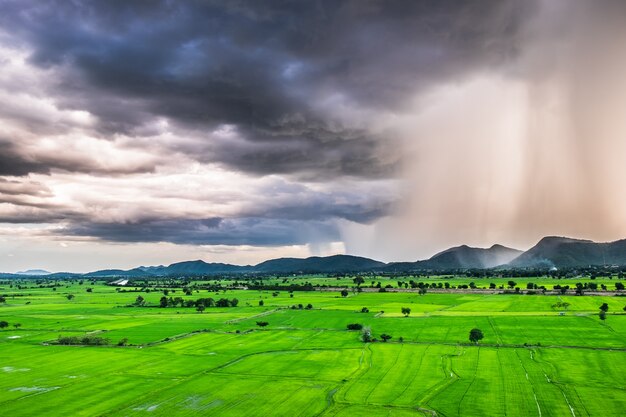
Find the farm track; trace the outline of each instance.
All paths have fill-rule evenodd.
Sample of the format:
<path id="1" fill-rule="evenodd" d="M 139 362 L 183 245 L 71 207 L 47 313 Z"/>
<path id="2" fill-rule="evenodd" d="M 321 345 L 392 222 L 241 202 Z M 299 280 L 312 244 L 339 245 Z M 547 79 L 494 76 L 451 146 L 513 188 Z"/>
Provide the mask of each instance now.
<path id="1" fill-rule="evenodd" d="M 229 320 L 226 321 L 225 324 L 232 324 L 247 320 L 263 317 L 270 315 L 278 311 L 283 310 L 285 309 L 283 308 L 276 308 L 256 315 L 245 317 Z"/>
<path id="2" fill-rule="evenodd" d="M 542 415 L 541 408 L 537 399 L 537 393 L 534 385 L 530 383 L 533 394 L 535 403 L 537 407 L 538 413 L 538 417 L 542 417 Z M 527 381 L 529 380 L 528 374 L 528 370 L 524 364 L 520 356 L 519 357 L 519 352 L 517 349 L 515 352 L 521 366 L 525 373 Z"/>
<path id="3" fill-rule="evenodd" d="M 420 404 L 427 404 L 451 385 L 461 378 L 453 371 L 451 358 L 462 356 L 464 352 L 457 354 L 448 354 L 440 356 L 442 360 L 441 364 L 445 379 L 431 387 L 420 400 Z"/>
<path id="4" fill-rule="evenodd" d="M 369 399 L 374 392 L 375 392 L 376 388 L 389 373 L 396 365 L 404 347 L 404 346 L 401 345 L 400 350 L 397 354 L 394 361 L 373 387 L 368 394 L 365 399 L 365 404 L 369 404 Z"/>
<path id="5" fill-rule="evenodd" d="M 416 371 L 413 375 L 413 376 L 407 384 L 403 391 L 399 394 L 396 397 L 392 402 L 398 400 L 398 398 L 402 397 L 413 383 L 417 377 L 422 366 L 424 357 L 426 356 L 426 352 L 429 350 L 432 345 L 428 345 L 420 357 L 419 363 Z"/>

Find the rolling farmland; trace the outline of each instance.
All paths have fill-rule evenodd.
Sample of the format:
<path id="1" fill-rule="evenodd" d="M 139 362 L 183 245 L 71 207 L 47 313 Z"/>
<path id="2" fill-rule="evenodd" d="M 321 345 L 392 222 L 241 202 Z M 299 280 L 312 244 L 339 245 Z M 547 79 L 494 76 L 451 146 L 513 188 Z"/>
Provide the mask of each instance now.
<path id="1" fill-rule="evenodd" d="M 0 284 L 6 302 L 0 305 L 0 319 L 9 325 L 0 331 L 0 404 L 4 415 L 149 416 L 195 415 L 246 416 L 505 416 L 623 416 L 626 409 L 626 298 L 613 295 L 580 297 L 538 295 L 377 293 L 352 291 L 344 298 L 338 292 L 229 290 L 213 291 L 202 290 L 185 295 L 182 289 L 169 288 L 169 295 L 191 301 L 203 297 L 238 299 L 236 307 L 208 307 L 203 312 L 183 307 L 158 308 L 163 291 L 120 291 L 100 283 L 61 282 L 54 290 L 25 280 L 19 285 Z M 57 344 L 58 336 L 105 337 L 111 342 L 105 346 L 66 346 Z M 350 322 L 369 327 L 376 342 L 362 343 L 359 332 L 345 329 Z M 477 345 L 470 343 L 467 335 L 472 328 L 480 328 L 485 336 Z M 605 321 L 598 319 L 598 307 L 605 302 L 609 308 Z M 566 310 L 552 308 L 557 301 L 570 303 Z M 312 309 L 289 308 L 294 305 L 311 303 Z M 138 295 L 145 299 L 143 307 L 134 306 Z M 388 343 L 379 340 L 382 333 L 392 336 Z M 412 309 L 408 317 L 402 316 L 402 306 Z"/>

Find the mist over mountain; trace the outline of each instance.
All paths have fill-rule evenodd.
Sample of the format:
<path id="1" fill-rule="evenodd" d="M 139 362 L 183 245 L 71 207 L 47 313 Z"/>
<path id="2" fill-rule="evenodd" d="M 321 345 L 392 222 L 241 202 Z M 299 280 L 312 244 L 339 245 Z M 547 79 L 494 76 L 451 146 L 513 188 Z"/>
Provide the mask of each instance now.
<path id="1" fill-rule="evenodd" d="M 429 259 L 415 262 L 409 262 L 391 263 L 385 267 L 385 271 L 394 272 L 417 270 L 445 270 L 468 269 L 477 269 L 492 268 L 498 266 L 504 265 L 519 256 L 523 251 L 506 247 L 502 245 L 496 244 L 489 248 L 475 248 L 464 245 L 451 248 L 438 253 L 433 256 Z"/>
<path id="2" fill-rule="evenodd" d="M 584 266 L 603 265 L 626 265 L 626 239 L 607 243 L 598 243 L 588 240 L 584 240 L 551 236 L 542 239 L 533 247 L 516 258 L 509 263 L 510 267 L 538 268 L 545 267 L 554 267 L 558 268 Z"/>

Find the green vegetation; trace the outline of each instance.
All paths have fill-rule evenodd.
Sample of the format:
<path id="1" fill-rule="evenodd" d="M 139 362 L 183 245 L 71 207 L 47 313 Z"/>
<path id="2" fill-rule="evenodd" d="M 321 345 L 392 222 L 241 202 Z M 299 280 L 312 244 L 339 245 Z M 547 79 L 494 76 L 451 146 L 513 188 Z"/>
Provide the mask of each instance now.
<path id="1" fill-rule="evenodd" d="M 264 279 L 274 289 L 227 289 L 234 280 L 176 280 L 145 282 L 118 288 L 98 282 L 27 280 L 0 282 L 0 403 L 4 415 L 143 416 L 211 415 L 230 416 L 435 416 L 622 416 L 626 406 L 626 325 L 625 298 L 615 291 L 615 279 L 597 277 L 593 282 L 610 287 L 606 295 L 573 295 L 580 279 L 556 281 L 573 289 L 567 295 L 542 295 L 534 286 L 547 286 L 552 278 L 513 278 L 515 286 L 526 292 L 532 279 L 534 295 L 501 294 L 480 290 L 491 283 L 508 291 L 511 278 L 425 277 L 388 278 L 318 277 Z M 415 292 L 379 292 L 377 285 L 397 287 L 417 283 Z M 440 283 L 455 287 L 467 285 L 469 290 L 438 292 L 429 285 Z M 310 292 L 280 288 L 299 281 L 311 283 Z M 418 283 L 428 284 L 429 292 L 420 294 Z M 317 285 L 328 285 L 329 291 L 311 291 Z"/>
<path id="2" fill-rule="evenodd" d="M 479 329 L 477 328 L 473 328 L 475 329 L 470 330 L 469 336 L 469 340 L 472 342 L 477 344 L 478 342 L 484 338 L 484 336 L 483 332 Z"/>

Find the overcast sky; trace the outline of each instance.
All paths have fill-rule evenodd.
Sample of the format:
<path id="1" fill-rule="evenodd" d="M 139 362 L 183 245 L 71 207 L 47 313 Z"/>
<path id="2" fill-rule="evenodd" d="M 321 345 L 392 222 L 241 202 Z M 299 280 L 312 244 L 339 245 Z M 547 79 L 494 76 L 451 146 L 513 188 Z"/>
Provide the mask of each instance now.
<path id="1" fill-rule="evenodd" d="M 626 3 L 618 0 L 334 1 L 78 1 L 0 0 L 0 270 L 9 272 L 29 268 L 77 271 L 167 263 L 191 259 L 248 264 L 275 257 L 349 253 L 388 261 L 421 259 L 452 245 L 488 246 L 499 243 L 525 249 L 545 235 L 564 235 L 605 241 L 626 238 Z"/>

